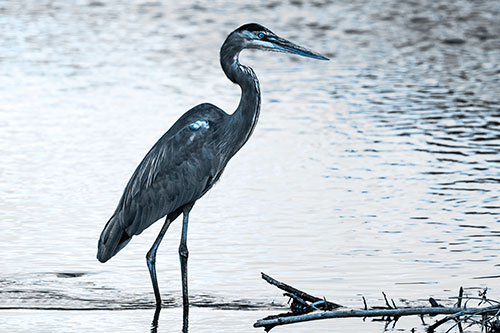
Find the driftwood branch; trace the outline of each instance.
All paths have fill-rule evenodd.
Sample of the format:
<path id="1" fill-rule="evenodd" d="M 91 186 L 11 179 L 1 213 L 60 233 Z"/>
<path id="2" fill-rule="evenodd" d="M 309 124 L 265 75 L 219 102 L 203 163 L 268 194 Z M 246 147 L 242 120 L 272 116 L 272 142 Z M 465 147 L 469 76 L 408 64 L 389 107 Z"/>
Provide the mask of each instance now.
<path id="1" fill-rule="evenodd" d="M 486 328 L 486 332 L 496 333 L 500 331 L 500 303 L 486 298 L 486 290 L 477 297 L 463 297 L 463 288 L 460 289 L 455 306 L 447 307 L 438 304 L 433 298 L 429 299 L 431 307 L 397 307 L 393 299 L 390 303 L 387 297 L 383 292 L 386 307 L 380 307 L 368 308 L 365 298 L 363 296 L 364 309 L 332 310 L 342 306 L 308 294 L 291 286 L 276 280 L 263 273 L 261 278 L 287 292 L 284 294 L 292 299 L 291 312 L 258 320 L 254 323 L 254 327 L 262 327 L 269 331 L 276 326 L 308 321 L 339 318 L 351 318 L 356 317 L 361 318 L 372 317 L 391 318 L 396 320 L 400 317 L 416 315 L 421 317 L 425 315 L 448 315 L 428 327 L 428 332 L 432 332 L 441 325 L 449 321 L 454 321 L 456 326 L 462 331 L 461 323 L 467 320 L 473 324 L 477 323 Z M 472 299 L 480 300 L 479 305 L 486 304 L 490 306 L 467 308 L 467 301 Z M 471 318 L 481 316 L 481 321 L 476 321 Z M 316 310 L 323 310 L 323 312 L 312 312 Z"/>
<path id="2" fill-rule="evenodd" d="M 363 318 L 368 317 L 396 317 L 416 315 L 429 315 L 452 314 L 456 317 L 466 315 L 494 315 L 500 310 L 500 306 L 492 306 L 485 308 L 472 308 L 464 310 L 463 308 L 447 307 L 420 307 L 408 308 L 386 309 L 356 310 L 341 310 L 312 313 L 294 316 L 282 317 L 271 319 L 265 319 L 257 320 L 253 327 L 259 327 L 274 326 L 315 320 L 335 318 L 348 318 L 359 317 Z"/>
<path id="3" fill-rule="evenodd" d="M 265 273 L 261 272 L 262 279 L 275 286 L 282 290 L 288 292 L 285 295 L 297 300 L 298 302 L 301 298 L 304 301 L 309 302 L 313 304 L 318 303 L 317 307 L 324 310 L 332 310 L 343 306 L 341 305 L 326 301 L 325 299 L 314 296 L 311 295 L 302 291 L 282 282 L 276 280 L 271 277 Z"/>

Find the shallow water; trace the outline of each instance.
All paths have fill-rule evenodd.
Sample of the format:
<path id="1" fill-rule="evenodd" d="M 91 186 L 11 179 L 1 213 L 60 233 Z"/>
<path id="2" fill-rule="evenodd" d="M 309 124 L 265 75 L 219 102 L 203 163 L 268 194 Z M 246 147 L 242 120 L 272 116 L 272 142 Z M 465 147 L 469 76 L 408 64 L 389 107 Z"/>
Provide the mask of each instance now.
<path id="1" fill-rule="evenodd" d="M 131 331 L 150 330 L 154 298 L 144 257 L 162 224 L 153 225 L 104 266 L 95 259 L 97 240 L 103 227 L 114 210 L 126 182 L 146 152 L 184 111 L 206 100 L 230 112 L 239 104 L 239 89 L 225 78 L 218 63 L 218 50 L 227 33 L 245 22 L 258 21 L 278 34 L 331 57 L 330 63 L 290 56 L 245 51 L 240 61 L 253 67 L 262 84 L 262 114 L 252 138 L 232 160 L 218 184 L 192 210 L 189 228 L 189 283 L 193 306 L 190 322 L 192 332 L 251 331 L 254 320 L 281 311 L 286 301 L 279 291 L 260 280 L 261 271 L 304 290 L 350 307 L 362 307 L 361 294 L 373 305 L 383 305 L 382 290 L 398 302 L 424 303 L 430 295 L 449 305 L 461 285 L 470 295 L 487 286 L 492 297 L 499 298 L 500 252 L 500 40 L 500 5 L 497 1 L 440 3 L 435 1 L 408 3 L 386 1 L 371 5 L 364 2 L 255 2 L 237 5 L 220 1 L 212 5 L 150 2 L 0 2 L 0 83 L 0 223 L 3 231 L 0 235 L 0 330 L 15 331 Z M 160 318 L 159 331 L 178 329 L 181 322 L 180 273 L 177 254 L 181 223 L 173 223 L 159 250 L 157 262 L 159 281 L 166 308 Z M 345 320 L 303 324 L 275 331 L 383 331 L 384 323 Z M 399 322 L 395 329 L 424 331 L 419 320 Z"/>

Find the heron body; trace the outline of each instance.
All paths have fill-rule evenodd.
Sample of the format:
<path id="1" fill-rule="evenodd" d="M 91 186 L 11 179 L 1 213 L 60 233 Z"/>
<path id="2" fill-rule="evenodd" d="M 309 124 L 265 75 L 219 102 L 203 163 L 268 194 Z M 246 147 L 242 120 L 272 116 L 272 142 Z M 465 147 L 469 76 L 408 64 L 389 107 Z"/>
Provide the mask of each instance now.
<path id="1" fill-rule="evenodd" d="M 293 53 L 317 59 L 328 60 L 322 56 L 279 37 L 263 26 L 254 23 L 244 25 L 229 34 L 221 49 L 220 58 L 222 69 L 230 80 L 241 87 L 241 99 L 236 111 L 230 114 L 211 104 L 206 103 L 198 105 L 181 116 L 150 150 L 136 169 L 126 187 L 114 213 L 104 228 L 99 240 L 97 257 L 99 261 L 105 262 L 118 253 L 131 239 L 134 235 L 138 235 L 159 219 L 166 217 L 166 221 L 146 257 L 155 293 L 157 309 L 161 307 L 161 300 L 156 277 L 155 262 L 157 249 L 169 225 L 182 213 L 183 223 L 181 242 L 179 249 L 182 278 L 184 311 L 188 309 L 187 272 L 187 228 L 189 213 L 195 202 L 200 198 L 217 182 L 228 162 L 248 140 L 254 129 L 259 116 L 261 100 L 259 82 L 252 68 L 239 64 L 239 53 L 246 48 L 266 49 L 272 51 Z"/>

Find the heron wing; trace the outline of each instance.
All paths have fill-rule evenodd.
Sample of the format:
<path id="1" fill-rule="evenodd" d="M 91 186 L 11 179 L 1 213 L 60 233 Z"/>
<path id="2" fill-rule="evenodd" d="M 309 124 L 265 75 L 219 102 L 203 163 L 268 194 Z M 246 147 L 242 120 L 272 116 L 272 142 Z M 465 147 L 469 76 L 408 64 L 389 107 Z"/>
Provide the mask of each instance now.
<path id="1" fill-rule="evenodd" d="M 221 110 L 211 104 L 202 104 L 189 111 L 175 123 L 172 127 L 151 149 L 135 171 L 125 189 L 115 214 L 119 214 L 119 220 L 123 229 L 131 236 L 139 234 L 157 220 L 196 200 L 204 194 L 218 177 L 225 165 L 224 154 L 220 154 L 221 147 L 219 143 L 224 135 L 223 125 L 227 115 Z M 191 126 L 198 121 L 201 121 L 201 127 Z"/>

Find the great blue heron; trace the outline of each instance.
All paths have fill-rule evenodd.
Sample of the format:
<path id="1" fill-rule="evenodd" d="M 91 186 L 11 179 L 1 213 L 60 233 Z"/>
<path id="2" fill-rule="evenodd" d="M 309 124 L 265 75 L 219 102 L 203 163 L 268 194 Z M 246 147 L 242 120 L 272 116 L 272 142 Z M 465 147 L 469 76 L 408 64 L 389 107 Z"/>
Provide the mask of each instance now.
<path id="1" fill-rule="evenodd" d="M 242 26 L 230 33 L 220 49 L 220 61 L 223 71 L 232 82 L 240 86 L 242 92 L 240 102 L 235 112 L 229 115 L 214 105 L 206 103 L 198 105 L 181 116 L 150 150 L 136 169 L 128 183 L 114 213 L 104 228 L 99 240 L 97 257 L 99 261 L 104 263 L 119 252 L 131 239 L 134 235 L 138 235 L 156 221 L 166 216 L 166 221 L 146 257 L 156 300 L 156 308 L 161 309 L 161 299 L 157 281 L 155 265 L 157 249 L 170 224 L 182 213 L 183 217 L 182 233 L 179 249 L 181 268 L 183 300 L 184 310 L 188 309 L 188 294 L 187 271 L 188 249 L 186 244 L 189 213 L 196 201 L 206 193 L 219 179 L 227 163 L 246 142 L 252 133 L 258 120 L 261 101 L 259 83 L 254 71 L 250 67 L 239 64 L 239 54 L 243 49 L 248 48 L 290 53 L 321 60 L 329 60 L 326 57 L 279 37 L 268 29 L 258 24 L 252 23 Z"/>

